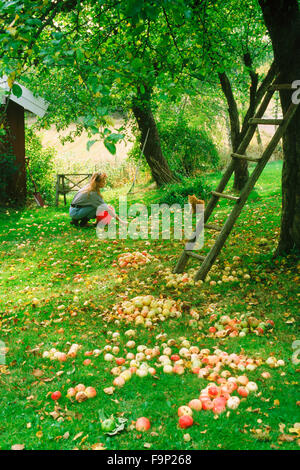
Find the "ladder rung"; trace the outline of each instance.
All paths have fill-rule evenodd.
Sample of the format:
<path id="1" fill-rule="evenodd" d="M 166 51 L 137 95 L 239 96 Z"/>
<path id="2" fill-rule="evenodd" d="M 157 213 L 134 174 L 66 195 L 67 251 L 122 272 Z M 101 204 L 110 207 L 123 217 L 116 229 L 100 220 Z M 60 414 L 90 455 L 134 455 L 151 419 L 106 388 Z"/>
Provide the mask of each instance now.
<path id="1" fill-rule="evenodd" d="M 185 251 L 185 253 L 189 256 L 199 260 L 202 261 L 206 258 L 205 257 L 197 254 L 191 251 Z"/>
<path id="2" fill-rule="evenodd" d="M 261 159 L 257 158 L 251 157 L 245 155 L 241 155 L 236 153 L 232 153 L 231 156 L 231 157 L 235 158 L 242 159 L 249 161 L 257 162 Z"/>
<path id="3" fill-rule="evenodd" d="M 220 231 L 222 230 L 222 227 L 216 226 L 217 225 L 208 224 L 204 224 L 204 228 L 211 230 Z"/>
<path id="4" fill-rule="evenodd" d="M 226 194 L 217 192 L 216 191 L 212 191 L 211 194 L 217 197 L 220 197 L 225 198 L 230 200 L 239 201 L 240 198 L 238 197 Z"/>
<path id="5" fill-rule="evenodd" d="M 292 89 L 292 84 L 274 84 L 269 87 L 269 90 L 275 90 L 273 91 L 280 90 L 292 90 L 293 88 Z"/>
<path id="6" fill-rule="evenodd" d="M 273 125 L 279 125 L 283 123 L 283 119 L 273 119 L 255 118 L 250 118 L 249 120 L 249 124 L 256 124 Z"/>

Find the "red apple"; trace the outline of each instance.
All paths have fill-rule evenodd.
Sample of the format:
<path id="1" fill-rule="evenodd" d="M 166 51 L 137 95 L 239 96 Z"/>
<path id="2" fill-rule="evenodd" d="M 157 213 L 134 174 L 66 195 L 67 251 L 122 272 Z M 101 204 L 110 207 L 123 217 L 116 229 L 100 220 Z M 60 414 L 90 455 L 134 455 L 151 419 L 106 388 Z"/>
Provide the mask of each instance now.
<path id="1" fill-rule="evenodd" d="M 93 351 L 87 351 L 83 354 L 86 356 L 92 356 L 93 355 Z"/>
<path id="2" fill-rule="evenodd" d="M 238 387 L 237 392 L 240 396 L 245 397 L 247 397 L 249 392 L 248 391 L 245 387 Z"/>
<path id="3" fill-rule="evenodd" d="M 136 430 L 138 431 L 142 431 L 142 432 L 146 431 L 150 429 L 150 423 L 149 419 L 144 417 L 141 417 L 137 419 L 136 424 Z"/>
<path id="4" fill-rule="evenodd" d="M 207 399 L 206 400 L 201 398 L 202 405 L 202 409 L 205 410 L 209 410 L 213 409 L 213 402 L 211 400 Z"/>
<path id="5" fill-rule="evenodd" d="M 213 400 L 213 405 L 219 407 L 224 407 L 225 410 L 226 402 L 227 400 L 223 397 L 218 397 Z"/>
<path id="6" fill-rule="evenodd" d="M 193 418 L 191 416 L 187 415 L 184 415 L 179 418 L 179 426 L 181 429 L 185 429 L 193 425 Z"/>
<path id="7" fill-rule="evenodd" d="M 180 360 L 180 356 L 176 354 L 172 355 L 171 354 L 171 359 L 172 361 L 176 361 Z"/>
<path id="8" fill-rule="evenodd" d="M 208 395 L 212 398 L 214 398 L 218 396 L 219 392 L 219 391 L 218 387 L 214 386 L 210 386 L 208 389 Z"/>
<path id="9" fill-rule="evenodd" d="M 119 366 L 124 364 L 125 363 L 125 359 L 121 357 L 120 358 L 116 358 L 116 362 L 118 366 L 119 364 Z"/>
<path id="10" fill-rule="evenodd" d="M 60 399 L 61 397 L 61 393 L 60 391 L 56 391 L 52 393 L 51 396 L 52 400 L 56 401 Z"/>

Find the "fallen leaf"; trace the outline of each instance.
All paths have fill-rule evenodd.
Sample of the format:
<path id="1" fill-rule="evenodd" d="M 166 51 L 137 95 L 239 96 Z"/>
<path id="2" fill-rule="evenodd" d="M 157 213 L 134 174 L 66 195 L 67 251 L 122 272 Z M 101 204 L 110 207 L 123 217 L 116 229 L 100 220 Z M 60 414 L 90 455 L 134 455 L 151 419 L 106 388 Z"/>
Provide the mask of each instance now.
<path id="1" fill-rule="evenodd" d="M 41 377 L 45 374 L 44 373 L 42 370 L 38 369 L 34 369 L 32 373 L 35 377 Z"/>
<path id="2" fill-rule="evenodd" d="M 61 415 L 56 411 L 51 412 L 49 413 L 53 418 L 55 420 Z"/>
<path id="3" fill-rule="evenodd" d="M 104 450 L 107 448 L 103 445 L 105 444 L 100 443 L 96 443 L 92 445 L 91 449 L 96 451 L 100 450 Z"/>
<path id="4" fill-rule="evenodd" d="M 25 446 L 24 444 L 16 444 L 12 446 L 11 449 L 11 450 L 20 451 L 20 450 L 24 450 Z"/>
<path id="5" fill-rule="evenodd" d="M 292 442 L 295 438 L 295 437 L 290 435 L 284 434 L 283 434 L 279 436 L 278 440 L 284 442 Z"/>
<path id="6" fill-rule="evenodd" d="M 110 387 L 103 389 L 104 393 L 108 394 L 109 395 L 113 394 L 115 389 L 114 387 Z"/>
<path id="7" fill-rule="evenodd" d="M 279 426 L 279 430 L 282 434 L 283 433 L 286 426 L 284 423 L 280 423 Z"/>

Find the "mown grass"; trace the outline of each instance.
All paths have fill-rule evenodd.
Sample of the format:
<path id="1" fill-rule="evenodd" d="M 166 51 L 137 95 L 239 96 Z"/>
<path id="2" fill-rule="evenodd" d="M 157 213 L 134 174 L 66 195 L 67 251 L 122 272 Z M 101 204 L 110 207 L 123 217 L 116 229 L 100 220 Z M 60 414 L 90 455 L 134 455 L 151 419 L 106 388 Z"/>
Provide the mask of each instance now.
<path id="1" fill-rule="evenodd" d="M 0 276 L 1 339 L 9 349 L 5 366 L 0 369 L 0 449 L 10 449 L 13 444 L 25 444 L 25 449 L 90 449 L 94 443 L 102 443 L 108 449 L 165 449 L 297 449 L 297 439 L 286 441 L 281 435 L 296 436 L 288 431 L 299 420 L 297 367 L 292 361 L 292 342 L 296 340 L 299 303 L 297 262 L 294 255 L 286 259 L 271 260 L 278 239 L 281 201 L 280 190 L 280 162 L 268 164 L 220 257 L 220 266 L 231 265 L 235 255 L 242 257 L 241 268 L 250 271 L 250 280 L 242 279 L 238 282 L 186 287 L 181 289 L 167 288 L 164 277 L 158 275 L 158 270 L 174 266 L 182 246 L 181 242 L 172 240 L 103 242 L 97 239 L 94 229 L 77 229 L 70 226 L 66 208 L 31 208 L 20 211 L 9 210 L 0 212 L 1 271 Z M 212 348 L 216 346 L 231 353 L 243 351 L 250 356 L 261 356 L 264 360 L 271 355 L 284 360 L 287 365 L 274 369 L 266 365 L 246 374 L 258 383 L 259 393 L 248 397 L 236 411 L 215 417 L 211 411 L 195 413 L 195 426 L 186 431 L 178 428 L 177 408 L 198 396 L 207 383 L 188 371 L 183 376 L 165 375 L 159 371 L 156 378 L 148 377 L 141 379 L 134 377 L 122 388 L 116 390 L 111 396 L 104 393 L 103 389 L 113 384 L 109 366 L 101 356 L 92 359 L 92 366 L 83 366 L 84 351 L 103 347 L 112 341 L 108 332 L 120 331 L 120 347 L 122 351 L 127 339 L 124 334 L 128 325 L 104 322 L 102 313 L 120 301 L 124 292 L 130 297 L 140 294 L 163 295 L 189 302 L 202 314 L 212 302 L 225 314 L 250 311 L 259 318 L 270 318 L 276 323 L 273 333 L 267 336 L 249 336 L 217 340 L 207 336 L 208 318 L 204 317 L 202 330 L 189 327 L 187 314 L 179 320 L 167 320 L 151 330 L 136 327 L 138 344 L 153 345 L 162 341 L 155 336 L 165 332 L 168 338 L 186 337 L 196 346 Z M 141 434 L 129 427 L 117 436 L 107 437 L 101 430 L 98 412 L 103 408 L 107 414 L 124 415 L 130 423 L 142 415 L 148 417 L 152 424 L 150 432 Z M 125 274 L 111 265 L 120 252 L 146 249 L 159 258 L 160 262 Z M 67 342 L 81 344 L 82 348 L 77 357 L 62 364 L 42 358 L 42 352 L 53 347 L 67 352 Z M 65 397 L 67 389 L 78 383 L 95 386 L 98 397 L 83 403 L 73 403 Z M 130 202 L 157 202 L 161 191 L 144 190 L 130 197 Z M 63 420 L 54 420 L 50 414 L 55 406 L 48 393 L 59 389 L 64 397 L 59 402 Z M 224 219 L 229 207 L 223 200 L 217 209 L 217 220 Z M 208 175 L 206 183 L 214 186 L 221 175 L 217 174 Z M 108 201 L 116 203 L 117 193 L 110 191 L 106 196 Z M 262 371 L 270 371 L 272 378 L 265 382 L 261 376 Z M 182 438 L 187 431 L 192 439 L 188 443 Z M 79 283 L 73 278 L 80 273 L 84 281 Z M 34 297 L 39 302 L 34 306 Z"/>

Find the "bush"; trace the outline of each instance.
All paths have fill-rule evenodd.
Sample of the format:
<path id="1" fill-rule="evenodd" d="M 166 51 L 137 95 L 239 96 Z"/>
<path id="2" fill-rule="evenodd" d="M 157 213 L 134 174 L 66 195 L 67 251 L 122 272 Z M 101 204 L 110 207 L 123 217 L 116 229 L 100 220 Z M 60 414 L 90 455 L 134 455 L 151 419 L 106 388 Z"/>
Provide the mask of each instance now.
<path id="1" fill-rule="evenodd" d="M 26 148 L 26 155 L 29 159 L 29 164 L 32 175 L 37 187 L 37 189 L 41 194 L 47 203 L 50 203 L 54 201 L 55 193 L 55 183 L 54 178 L 55 172 L 54 165 L 55 149 L 49 147 L 47 148 L 43 148 L 40 138 L 36 135 L 32 129 L 27 129 L 26 132 L 25 142 Z M 27 167 L 27 189 L 29 195 L 34 193 L 35 190 Z"/>
<path id="2" fill-rule="evenodd" d="M 163 153 L 168 162 L 171 169 L 176 176 L 191 176 L 198 171 L 204 171 L 210 168 L 217 168 L 219 161 L 219 156 L 215 146 L 212 140 L 204 130 L 191 127 L 188 125 L 184 118 L 179 118 L 177 122 L 164 121 L 158 124 L 160 138 Z"/>
<path id="3" fill-rule="evenodd" d="M 211 188 L 203 184 L 199 178 L 190 178 L 180 183 L 172 184 L 164 186 L 161 197 L 159 201 L 160 204 L 165 203 L 169 205 L 176 204 L 174 203 L 180 204 L 181 207 L 188 203 L 188 195 L 192 195 L 194 194 L 199 198 L 204 200 L 208 198 Z"/>

